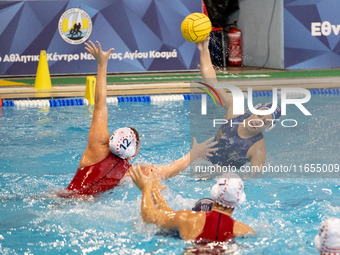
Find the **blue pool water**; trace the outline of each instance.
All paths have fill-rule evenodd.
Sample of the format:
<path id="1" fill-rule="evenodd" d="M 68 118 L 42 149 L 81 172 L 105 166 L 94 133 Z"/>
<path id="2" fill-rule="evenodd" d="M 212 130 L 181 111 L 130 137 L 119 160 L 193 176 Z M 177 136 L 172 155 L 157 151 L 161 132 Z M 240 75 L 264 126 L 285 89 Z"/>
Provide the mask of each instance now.
<path id="1" fill-rule="evenodd" d="M 123 181 L 121 186 L 96 198 L 86 201 L 62 199 L 46 196 L 67 186 L 74 175 L 85 147 L 92 114 L 92 106 L 73 106 L 54 108 L 22 108 L 8 107 L 3 109 L 0 121 L 0 254 L 7 254 L 104 254 L 183 254 L 187 251 L 197 248 L 191 243 L 183 241 L 175 237 L 161 235 L 159 227 L 143 224 L 140 214 L 141 193 L 129 179 Z M 228 247 L 238 254 L 317 254 L 312 242 L 322 221 L 330 217 L 340 217 L 340 185 L 338 178 L 257 178 L 245 180 L 247 201 L 235 211 L 234 217 L 254 228 L 259 235 L 253 237 L 236 239 L 236 243 Z M 109 131 L 124 126 L 134 126 L 142 136 L 140 153 L 133 162 L 143 164 L 168 164 L 187 153 L 190 148 L 190 128 L 195 129 L 190 125 L 190 101 L 154 103 L 122 103 L 118 105 L 109 105 Z M 301 115 L 298 110 L 292 108 L 290 117 L 299 119 L 299 125 L 294 129 L 275 128 L 272 132 L 265 133 L 267 153 L 267 162 L 272 164 L 301 163 L 339 163 L 340 133 L 340 125 L 339 96 L 315 96 L 307 106 L 313 115 L 307 118 Z M 199 198 L 209 196 L 211 186 L 215 183 L 214 179 L 204 181 L 191 178 L 188 168 L 179 175 L 165 182 L 169 188 L 163 192 L 173 209 L 190 209 Z M 215 131 L 209 128 L 197 138 L 200 142 L 213 135 Z M 257 101 L 268 101 L 268 98 L 258 98 Z M 191 103 L 200 106 L 199 101 Z"/>

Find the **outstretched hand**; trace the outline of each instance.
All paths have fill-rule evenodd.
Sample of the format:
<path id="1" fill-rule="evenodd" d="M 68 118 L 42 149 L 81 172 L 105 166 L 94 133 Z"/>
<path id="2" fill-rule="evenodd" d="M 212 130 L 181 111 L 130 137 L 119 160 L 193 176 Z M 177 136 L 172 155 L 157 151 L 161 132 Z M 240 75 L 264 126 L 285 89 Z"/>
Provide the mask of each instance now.
<path id="1" fill-rule="evenodd" d="M 211 157 L 212 155 L 211 153 L 216 151 L 219 149 L 217 148 L 212 148 L 218 143 L 217 141 L 210 143 L 210 142 L 215 138 L 213 137 L 200 144 L 198 144 L 196 138 L 193 138 L 193 144 L 192 148 L 190 152 L 191 161 L 193 161 L 198 158 L 203 158 L 207 156 Z"/>
<path id="2" fill-rule="evenodd" d="M 103 51 L 99 42 L 97 40 L 96 42 L 97 46 L 91 41 L 88 42 L 90 43 L 85 42 L 86 47 L 84 48 L 90 53 L 91 53 L 98 63 L 99 64 L 106 64 L 108 61 L 110 55 L 114 49 L 112 48 L 105 52 Z"/>
<path id="3" fill-rule="evenodd" d="M 146 186 L 150 184 L 150 182 L 153 177 L 153 175 L 148 176 L 144 175 L 141 169 L 139 164 L 138 163 L 136 167 L 135 167 L 132 165 L 129 170 L 130 172 L 131 177 L 136 186 L 142 191 Z"/>

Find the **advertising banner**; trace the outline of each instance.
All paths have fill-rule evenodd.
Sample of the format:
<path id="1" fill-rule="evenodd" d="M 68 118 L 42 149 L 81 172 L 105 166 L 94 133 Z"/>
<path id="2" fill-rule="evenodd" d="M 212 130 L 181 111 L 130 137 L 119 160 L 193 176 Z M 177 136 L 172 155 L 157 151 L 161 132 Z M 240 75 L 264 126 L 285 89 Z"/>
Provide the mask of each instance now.
<path id="1" fill-rule="evenodd" d="M 104 49 L 115 48 L 108 66 L 108 73 L 183 70 L 197 69 L 199 60 L 195 44 L 186 41 L 181 34 L 180 26 L 184 18 L 191 13 L 201 11 L 201 2 L 192 0 L 159 0 L 155 1 L 149 0 L 138 1 L 132 0 L 101 0 L 95 1 L 86 0 L 82 1 L 10 1 L 0 2 L 0 75 L 4 76 L 17 75 L 35 75 L 37 68 L 40 51 L 45 49 L 51 74 L 69 74 L 92 73 L 96 71 L 96 62 L 84 48 L 84 42 L 88 40 L 99 41 Z"/>
<path id="2" fill-rule="evenodd" d="M 284 60 L 286 69 L 300 69 L 323 68 L 329 68 L 340 67 L 340 4 L 338 0 L 284 0 Z"/>

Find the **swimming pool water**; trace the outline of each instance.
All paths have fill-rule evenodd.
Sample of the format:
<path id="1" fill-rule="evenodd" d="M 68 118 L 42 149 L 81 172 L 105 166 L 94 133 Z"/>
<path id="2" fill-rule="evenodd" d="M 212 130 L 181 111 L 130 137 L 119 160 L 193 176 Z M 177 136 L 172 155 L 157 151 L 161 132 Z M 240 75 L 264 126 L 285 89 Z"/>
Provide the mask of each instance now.
<path id="1" fill-rule="evenodd" d="M 85 147 L 93 109 L 90 105 L 53 108 L 21 108 L 10 107 L 4 108 L 0 120 L 0 254 L 105 254 L 183 254 L 195 248 L 193 244 L 174 237 L 161 235 L 157 226 L 143 224 L 140 214 L 141 193 L 129 179 L 122 181 L 122 185 L 96 198 L 85 201 L 64 199 L 46 196 L 67 186 L 74 175 Z M 258 232 L 257 236 L 237 239 L 235 244 L 231 246 L 236 254 L 317 254 L 313 244 L 313 240 L 322 221 L 330 217 L 340 217 L 340 191 L 339 178 L 258 178 L 245 180 L 247 201 L 235 211 L 234 218 L 253 227 Z M 134 126 L 141 135 L 141 148 L 139 154 L 133 162 L 143 164 L 168 164 L 187 153 L 190 147 L 190 111 L 190 104 L 200 102 L 179 101 L 181 102 L 141 103 L 124 103 L 109 106 L 109 131 L 124 126 Z M 267 162 L 274 164 L 292 162 L 315 163 L 319 161 L 339 164 L 340 135 L 339 130 L 339 96 L 315 96 L 307 106 L 314 116 L 305 119 L 296 111 L 292 110 L 292 117 L 302 119 L 297 128 L 287 131 L 283 128 L 276 128 L 271 132 L 266 133 Z M 169 202 L 170 206 L 176 210 L 191 208 L 198 199 L 209 196 L 211 186 L 215 183 L 214 179 L 204 181 L 191 178 L 188 168 L 179 175 L 165 182 L 169 188 L 163 192 Z M 197 138 L 200 143 L 214 134 L 215 130 L 209 130 Z M 268 98 L 258 98 L 259 101 L 268 101 Z"/>

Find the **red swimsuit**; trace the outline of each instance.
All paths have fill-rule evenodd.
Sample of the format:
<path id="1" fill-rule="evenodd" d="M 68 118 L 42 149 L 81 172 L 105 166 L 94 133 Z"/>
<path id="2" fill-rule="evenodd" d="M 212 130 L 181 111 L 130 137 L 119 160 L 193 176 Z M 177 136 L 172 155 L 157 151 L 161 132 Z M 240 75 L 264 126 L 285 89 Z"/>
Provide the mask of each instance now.
<path id="1" fill-rule="evenodd" d="M 206 221 L 203 229 L 200 235 L 196 238 L 197 240 L 202 238 L 203 239 L 219 241 L 225 241 L 227 240 L 235 237 L 233 233 L 234 221 L 230 216 L 215 211 L 211 211 L 207 213 L 206 214 Z"/>
<path id="2" fill-rule="evenodd" d="M 128 161 L 119 158 L 110 152 L 107 157 L 101 161 L 93 165 L 84 167 L 82 168 L 78 168 L 76 173 L 73 179 L 66 190 L 75 191 L 77 195 L 93 195 L 104 192 L 108 190 L 112 189 L 117 186 L 121 179 L 123 178 L 130 167 L 131 166 Z M 63 197 L 65 195 L 59 195 Z"/>

